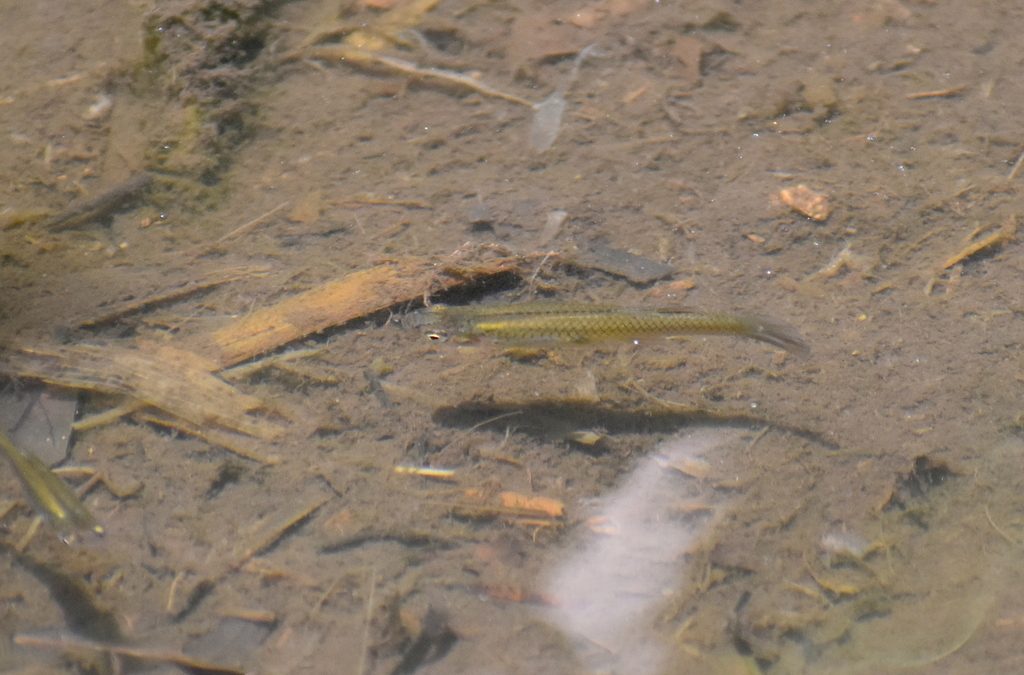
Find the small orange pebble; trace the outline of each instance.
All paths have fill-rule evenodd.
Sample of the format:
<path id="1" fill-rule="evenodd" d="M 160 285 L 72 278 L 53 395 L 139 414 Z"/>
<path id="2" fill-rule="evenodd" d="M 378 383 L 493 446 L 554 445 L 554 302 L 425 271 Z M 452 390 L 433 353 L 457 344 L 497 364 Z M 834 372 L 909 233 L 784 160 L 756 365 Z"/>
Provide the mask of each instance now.
<path id="1" fill-rule="evenodd" d="M 827 194 L 814 191 L 802 183 L 794 188 L 787 188 L 780 190 L 778 197 L 782 203 L 803 215 L 819 222 L 824 221 L 828 218 L 832 210 Z"/>
<path id="2" fill-rule="evenodd" d="M 513 508 L 539 512 L 555 518 L 562 517 L 564 510 L 564 504 L 558 500 L 541 496 L 533 497 L 513 492 L 503 492 L 501 495 L 502 505 L 507 508 Z"/>

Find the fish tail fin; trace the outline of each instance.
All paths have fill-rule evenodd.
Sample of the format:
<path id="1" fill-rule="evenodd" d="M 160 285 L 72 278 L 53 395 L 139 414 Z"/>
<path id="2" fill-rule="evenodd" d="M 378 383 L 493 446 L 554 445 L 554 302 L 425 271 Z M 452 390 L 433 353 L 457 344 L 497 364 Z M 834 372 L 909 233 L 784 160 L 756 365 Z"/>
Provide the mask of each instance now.
<path id="1" fill-rule="evenodd" d="M 809 344 L 792 325 L 766 317 L 758 316 L 744 316 L 742 321 L 746 328 L 746 337 L 764 342 L 781 348 L 801 358 L 805 358 L 810 355 L 811 349 Z"/>

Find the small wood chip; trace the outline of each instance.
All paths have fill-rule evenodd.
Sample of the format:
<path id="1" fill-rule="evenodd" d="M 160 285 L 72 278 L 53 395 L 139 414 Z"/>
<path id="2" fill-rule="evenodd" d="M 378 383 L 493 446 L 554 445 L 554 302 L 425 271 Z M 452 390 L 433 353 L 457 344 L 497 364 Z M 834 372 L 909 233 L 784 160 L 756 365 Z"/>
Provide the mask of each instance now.
<path id="1" fill-rule="evenodd" d="M 967 85 L 962 85 L 957 87 L 941 90 L 926 91 L 907 94 L 905 98 L 909 100 L 932 98 L 951 98 L 957 96 L 965 89 Z"/>
<path id="2" fill-rule="evenodd" d="M 550 517 L 558 518 L 562 516 L 564 511 L 564 505 L 561 501 L 546 497 L 525 495 L 513 492 L 502 492 L 501 497 L 503 507 L 535 512 L 539 515 L 543 514 Z"/>

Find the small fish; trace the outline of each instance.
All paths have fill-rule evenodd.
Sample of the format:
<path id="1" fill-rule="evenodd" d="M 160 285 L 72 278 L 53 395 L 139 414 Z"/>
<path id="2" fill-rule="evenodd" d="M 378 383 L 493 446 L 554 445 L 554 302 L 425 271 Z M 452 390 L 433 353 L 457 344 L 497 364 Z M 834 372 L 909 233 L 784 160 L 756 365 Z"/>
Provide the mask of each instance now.
<path id="1" fill-rule="evenodd" d="M 27 455 L 22 453 L 5 433 L 0 430 L 0 446 L 14 469 L 36 511 L 52 525 L 65 542 L 71 541 L 78 532 L 87 531 L 103 536 L 105 530 L 81 502 L 70 486 L 47 466 L 35 454 Z"/>
<path id="2" fill-rule="evenodd" d="M 428 329 L 430 338 L 440 340 L 449 337 L 466 340 L 477 338 L 491 338 L 497 341 L 516 343 L 567 343 L 582 344 L 610 340 L 626 340 L 654 336 L 699 335 L 730 335 L 762 341 L 803 357 L 810 353 L 810 347 L 800 334 L 788 324 L 764 317 L 727 313 L 710 313 L 681 308 L 647 308 L 597 304 L 549 302 L 527 302 L 501 305 L 456 307 L 437 305 L 424 309 L 411 323 Z"/>
<path id="3" fill-rule="evenodd" d="M 53 232 L 68 230 L 108 216 L 149 188 L 154 182 L 154 176 L 146 171 L 135 175 L 125 182 L 114 188 L 93 198 L 76 203 L 55 216 L 48 225 L 48 229 Z"/>

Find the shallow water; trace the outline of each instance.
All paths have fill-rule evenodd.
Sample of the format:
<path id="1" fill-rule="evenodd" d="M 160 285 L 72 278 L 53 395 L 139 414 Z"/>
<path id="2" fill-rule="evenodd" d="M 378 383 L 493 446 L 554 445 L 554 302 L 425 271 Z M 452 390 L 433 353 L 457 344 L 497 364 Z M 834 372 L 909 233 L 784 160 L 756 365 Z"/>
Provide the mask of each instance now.
<path id="1" fill-rule="evenodd" d="M 714 338 L 572 347 L 510 358 L 491 345 L 436 344 L 380 314 L 302 339 L 318 352 L 232 382 L 295 423 L 273 450 L 283 461 L 265 467 L 194 437 L 128 418 L 74 436 L 70 462 L 101 469 L 116 489 L 95 488 L 85 500 L 109 532 L 102 548 L 69 548 L 44 528 L 20 555 L 11 549 L 29 527 L 28 509 L 13 505 L 0 519 L 0 669 L 15 670 L 40 661 L 56 671 L 79 669 L 54 651 L 11 644 L 14 634 L 84 629 L 67 604 L 93 597 L 87 616 L 112 618 L 124 638 L 263 672 L 418 673 L 758 673 L 1019 672 L 1024 621 L 1020 464 L 1022 269 L 1013 239 L 945 264 L 1017 215 L 1021 177 L 1019 42 L 1024 17 L 1016 3 L 870 2 L 481 2 L 444 0 L 401 27 L 381 52 L 410 64 L 459 72 L 529 103 L 554 99 L 583 47 L 598 45 L 568 88 L 550 148 L 538 152 L 533 108 L 450 83 L 326 57 L 330 45 L 393 14 L 353 2 L 42 3 L 6 9 L 0 39 L 8 56 L 0 80 L 0 345 L 58 341 L 132 346 L 147 341 L 191 350 L 217 328 L 327 281 L 403 256 L 445 257 L 467 243 L 537 255 L 532 274 L 481 282 L 439 299 L 451 303 L 535 299 L 670 304 L 767 315 L 796 325 L 813 347 L 809 359 L 792 359 L 766 345 Z M 145 169 L 157 176 L 153 188 L 103 221 L 49 233 L 44 215 L 117 187 Z M 605 246 L 676 269 L 670 277 L 649 283 L 584 255 Z M 560 500 L 564 517 L 522 518 L 495 508 L 503 491 Z M 824 222 L 805 217 L 783 203 L 780 191 L 802 184 L 827 195 L 834 210 Z M 631 528 L 614 504 L 647 478 Z M 39 565 L 85 588 L 87 595 L 60 596 Z M 717 439 L 686 458 L 673 457 L 672 442 L 693 437 Z M 425 617 L 439 628 L 421 660 L 412 659 Z M 453 469 L 453 481 L 394 471 L 396 466 Z M 0 473 L 0 500 L 20 499 L 16 478 Z M 170 299 L 90 323 L 141 298 Z M 106 410 L 119 401 L 91 394 L 84 413 Z M 222 278 L 231 280 L 176 297 L 187 283 Z M 268 547 L 253 545 L 281 523 L 292 526 Z M 320 30 L 319 51 L 302 43 Z M 635 563 L 613 564 L 624 547 Z"/>

